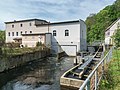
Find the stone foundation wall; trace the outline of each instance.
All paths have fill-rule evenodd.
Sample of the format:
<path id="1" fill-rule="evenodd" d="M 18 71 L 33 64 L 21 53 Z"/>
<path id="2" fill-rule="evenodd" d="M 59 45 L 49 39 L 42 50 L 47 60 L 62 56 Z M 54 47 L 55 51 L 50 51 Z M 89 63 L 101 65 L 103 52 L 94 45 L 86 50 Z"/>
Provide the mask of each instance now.
<path id="1" fill-rule="evenodd" d="M 3 59 L 0 60 L 0 72 L 4 72 L 2 71 L 10 69 L 17 67 L 26 63 L 27 62 L 35 60 L 46 57 L 50 55 L 50 51 L 48 48 L 47 50 L 37 51 L 29 53 L 18 55 L 10 56 L 8 59 L 7 57 Z"/>

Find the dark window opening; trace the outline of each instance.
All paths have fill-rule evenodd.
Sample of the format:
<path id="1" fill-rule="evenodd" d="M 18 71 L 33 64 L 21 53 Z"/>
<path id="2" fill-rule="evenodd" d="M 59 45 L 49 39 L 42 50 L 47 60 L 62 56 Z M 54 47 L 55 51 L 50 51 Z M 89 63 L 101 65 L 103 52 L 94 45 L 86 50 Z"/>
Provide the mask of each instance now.
<path id="1" fill-rule="evenodd" d="M 53 36 L 56 36 L 56 30 L 53 31 Z"/>
<path id="2" fill-rule="evenodd" d="M 23 27 L 23 24 L 20 24 L 21 27 Z"/>
<path id="3" fill-rule="evenodd" d="M 32 31 L 29 32 L 32 33 Z"/>
<path id="4" fill-rule="evenodd" d="M 14 32 L 12 32 L 12 36 L 14 36 Z"/>
<path id="5" fill-rule="evenodd" d="M 69 36 L 69 30 L 65 30 L 65 36 Z"/>
<path id="6" fill-rule="evenodd" d="M 8 32 L 8 36 L 10 36 L 10 32 Z"/>
<path id="7" fill-rule="evenodd" d="M 25 34 L 27 34 L 27 31 L 25 31 Z"/>
<path id="8" fill-rule="evenodd" d="M 16 36 L 18 36 L 18 32 L 16 32 Z"/>
<path id="9" fill-rule="evenodd" d="M 14 28 L 14 25 L 12 25 L 12 28 Z"/>
<path id="10" fill-rule="evenodd" d="M 22 36 L 22 32 L 21 30 L 21 34 Z"/>

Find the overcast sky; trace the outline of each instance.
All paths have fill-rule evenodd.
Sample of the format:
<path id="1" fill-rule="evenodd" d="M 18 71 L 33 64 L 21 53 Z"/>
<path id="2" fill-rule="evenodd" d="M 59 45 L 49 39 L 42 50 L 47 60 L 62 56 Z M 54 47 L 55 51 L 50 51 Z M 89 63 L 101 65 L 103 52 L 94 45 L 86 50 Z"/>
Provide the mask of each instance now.
<path id="1" fill-rule="evenodd" d="M 5 29 L 4 21 L 9 21 L 25 19 L 29 19 L 33 18 L 44 19 L 48 21 L 55 22 L 53 21 L 57 21 L 74 20 L 81 19 L 85 20 L 87 16 L 92 13 L 96 13 L 103 9 L 105 6 L 110 5 L 116 0 L 2 0 L 0 3 L 0 29 Z"/>

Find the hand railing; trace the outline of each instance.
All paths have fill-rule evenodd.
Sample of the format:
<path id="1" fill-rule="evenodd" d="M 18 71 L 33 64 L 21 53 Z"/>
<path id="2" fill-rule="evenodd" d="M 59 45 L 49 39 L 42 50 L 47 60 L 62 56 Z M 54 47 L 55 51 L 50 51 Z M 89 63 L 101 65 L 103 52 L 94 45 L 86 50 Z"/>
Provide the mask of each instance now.
<path id="1" fill-rule="evenodd" d="M 104 73 L 104 68 L 107 63 L 111 60 L 113 48 L 112 46 L 111 48 L 107 54 L 106 53 L 105 57 L 103 57 L 94 69 L 87 78 L 84 82 L 80 87 L 79 90 L 85 90 L 86 87 L 86 90 L 94 90 L 92 89 L 97 90 L 99 84 Z M 99 68 L 103 70 L 101 72 L 97 70 L 99 70 Z M 92 82 L 94 84 L 89 84 Z M 92 79 L 92 80 L 91 81 L 91 79 Z M 91 86 L 92 85 L 94 86 Z"/>

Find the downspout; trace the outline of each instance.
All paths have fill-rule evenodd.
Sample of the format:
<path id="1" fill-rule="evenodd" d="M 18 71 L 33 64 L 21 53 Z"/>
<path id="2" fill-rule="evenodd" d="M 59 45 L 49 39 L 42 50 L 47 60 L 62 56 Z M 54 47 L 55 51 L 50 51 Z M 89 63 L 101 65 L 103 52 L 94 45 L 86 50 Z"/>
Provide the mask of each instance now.
<path id="1" fill-rule="evenodd" d="M 49 32 L 49 28 L 50 20 L 48 23 L 48 34 Z"/>
<path id="2" fill-rule="evenodd" d="M 79 19 L 80 29 L 80 48 L 79 46 L 80 50 L 81 52 L 81 24 L 80 23 L 81 19 Z"/>

